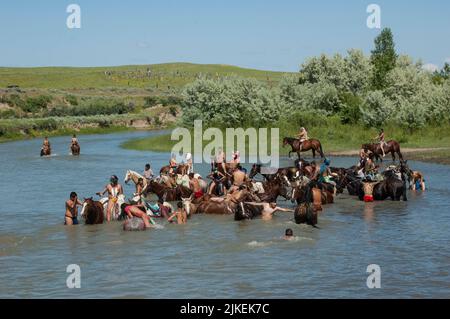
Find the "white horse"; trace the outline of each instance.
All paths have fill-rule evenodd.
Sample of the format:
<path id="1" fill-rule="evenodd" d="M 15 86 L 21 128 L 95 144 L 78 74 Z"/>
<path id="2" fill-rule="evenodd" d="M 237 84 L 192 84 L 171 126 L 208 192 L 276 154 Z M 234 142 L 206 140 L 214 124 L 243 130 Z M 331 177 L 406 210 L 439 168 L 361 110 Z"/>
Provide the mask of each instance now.
<path id="1" fill-rule="evenodd" d="M 135 171 L 131 170 L 127 170 L 126 175 L 125 173 L 124 183 L 127 184 L 131 180 L 133 181 L 135 185 L 137 184 L 139 179 L 142 178 L 143 182 L 143 192 L 145 191 L 148 185 L 148 183 L 147 179 Z M 137 196 L 133 197 L 133 200 L 137 202 L 140 198 L 136 195 Z"/>

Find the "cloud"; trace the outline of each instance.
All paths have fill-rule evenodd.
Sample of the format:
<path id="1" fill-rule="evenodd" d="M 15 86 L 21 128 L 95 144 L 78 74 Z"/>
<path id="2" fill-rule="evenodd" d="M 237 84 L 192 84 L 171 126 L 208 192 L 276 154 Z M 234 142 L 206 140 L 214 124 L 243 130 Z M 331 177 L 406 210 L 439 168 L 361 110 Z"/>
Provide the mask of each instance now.
<path id="1" fill-rule="evenodd" d="M 150 48 L 150 43 L 149 43 L 145 41 L 141 41 L 136 44 L 138 48 L 144 49 L 149 48 Z"/>
<path id="2" fill-rule="evenodd" d="M 428 64 L 424 64 L 422 68 L 427 71 L 432 72 L 438 71 L 439 69 L 440 68 L 436 65 L 431 63 L 426 63 Z"/>

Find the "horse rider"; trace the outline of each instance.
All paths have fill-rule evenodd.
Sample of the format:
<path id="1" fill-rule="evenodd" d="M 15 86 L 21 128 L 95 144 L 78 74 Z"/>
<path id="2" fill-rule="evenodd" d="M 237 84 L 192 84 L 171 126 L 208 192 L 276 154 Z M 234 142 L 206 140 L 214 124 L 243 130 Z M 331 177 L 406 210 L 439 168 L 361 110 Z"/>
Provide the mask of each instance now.
<path id="1" fill-rule="evenodd" d="M 192 154 L 188 152 L 188 154 L 187 152 L 185 158 L 185 162 L 188 166 L 188 169 L 187 174 L 193 173 L 194 172 L 193 167 Z"/>
<path id="2" fill-rule="evenodd" d="M 359 153 L 360 160 L 358 166 L 356 167 L 361 168 L 363 168 L 365 164 L 365 163 L 369 157 L 369 153 L 367 149 L 362 148 Z"/>
<path id="3" fill-rule="evenodd" d="M 45 137 L 43 142 L 42 149 L 43 150 L 45 151 L 47 148 L 49 151 L 50 147 L 50 143 L 48 137 Z"/>
<path id="4" fill-rule="evenodd" d="M 364 168 L 364 174 L 366 178 L 367 179 L 372 180 L 372 181 L 376 179 L 375 176 L 377 175 L 378 171 L 376 166 L 372 159 L 370 157 L 366 160 Z"/>
<path id="5" fill-rule="evenodd" d="M 218 170 L 217 167 L 216 167 L 212 173 L 207 176 L 207 178 L 211 179 L 212 181 L 208 191 L 208 194 L 212 194 L 215 187 L 219 185 L 221 185 L 222 190 L 225 196 L 226 194 L 226 190 L 223 184 L 223 181 L 225 177 L 225 175 Z"/>
<path id="6" fill-rule="evenodd" d="M 318 178 L 318 182 L 321 183 L 325 183 L 333 185 L 334 189 L 334 196 L 336 193 L 336 182 L 331 179 L 336 175 L 331 172 L 330 167 L 331 162 L 329 159 L 325 159 L 323 163 L 320 167 Z"/>
<path id="7" fill-rule="evenodd" d="M 176 171 L 178 164 L 176 160 L 176 155 L 174 154 L 173 153 L 169 163 L 169 173 L 170 175 L 174 173 Z"/>
<path id="8" fill-rule="evenodd" d="M 150 182 L 153 178 L 154 177 L 153 172 L 151 168 L 150 164 L 147 163 L 145 166 L 145 168 L 143 174 L 144 178 L 146 178 L 147 182 Z"/>
<path id="9" fill-rule="evenodd" d="M 78 140 L 75 134 L 73 134 L 71 141 L 71 146 L 78 146 L 79 144 Z"/>
<path id="10" fill-rule="evenodd" d="M 118 178 L 115 174 L 110 177 L 110 184 L 107 185 L 102 192 L 95 193 L 99 196 L 102 196 L 103 194 L 108 193 L 107 215 L 107 221 L 110 221 L 113 208 L 114 208 L 118 200 L 118 196 L 123 194 L 123 189 L 121 185 L 120 186 Z"/>
<path id="11" fill-rule="evenodd" d="M 300 153 L 302 149 L 302 146 L 303 142 L 309 139 L 307 130 L 303 127 L 301 127 L 299 132 L 297 136 L 300 142 Z"/>
<path id="12" fill-rule="evenodd" d="M 383 127 L 378 134 L 374 139 L 374 140 L 378 140 L 378 142 L 380 145 L 381 149 L 383 153 L 383 158 L 384 158 L 386 154 L 385 155 L 384 146 L 387 146 L 387 143 L 385 141 L 385 135 Z"/>
<path id="13" fill-rule="evenodd" d="M 144 190 L 144 181 L 142 177 L 139 177 L 137 182 L 135 186 L 136 186 L 135 193 L 132 195 L 134 195 L 133 199 L 136 203 L 140 204 L 142 203 L 141 196 Z"/>
<path id="14" fill-rule="evenodd" d="M 240 163 L 240 153 L 241 152 L 237 151 L 232 154 L 232 158 L 231 163 L 238 164 Z"/>
<path id="15" fill-rule="evenodd" d="M 219 148 L 215 158 L 215 167 L 217 168 L 222 167 L 224 173 L 225 172 L 226 174 L 226 169 L 225 162 L 226 158 L 225 153 L 224 153 L 222 148 Z"/>

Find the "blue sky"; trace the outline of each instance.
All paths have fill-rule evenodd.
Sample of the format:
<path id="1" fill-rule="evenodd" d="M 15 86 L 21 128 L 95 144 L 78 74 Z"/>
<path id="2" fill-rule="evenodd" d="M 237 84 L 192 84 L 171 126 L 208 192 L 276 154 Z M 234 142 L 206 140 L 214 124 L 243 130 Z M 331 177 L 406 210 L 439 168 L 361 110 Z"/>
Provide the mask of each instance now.
<path id="1" fill-rule="evenodd" d="M 398 51 L 421 59 L 426 63 L 442 66 L 446 60 L 450 61 L 450 2 L 442 0 L 416 1 L 397 0 L 393 1 L 329 0 L 301 1 L 284 0 L 274 1 L 235 0 L 219 1 L 215 0 L 167 1 L 140 0 L 117 1 L 89 0 L 50 0 L 34 1 L 14 0 L 0 3 L 0 66 L 92 66 L 159 63 L 168 62 L 217 63 L 271 70 L 296 71 L 305 58 L 323 53 L 343 53 L 350 48 L 358 48 L 369 54 L 373 46 L 373 39 L 380 32 L 366 27 L 366 7 L 373 2 L 381 6 L 382 26 L 393 28 Z M 72 3 L 80 4 L 82 28 L 69 30 L 66 25 L 66 7 Z"/>

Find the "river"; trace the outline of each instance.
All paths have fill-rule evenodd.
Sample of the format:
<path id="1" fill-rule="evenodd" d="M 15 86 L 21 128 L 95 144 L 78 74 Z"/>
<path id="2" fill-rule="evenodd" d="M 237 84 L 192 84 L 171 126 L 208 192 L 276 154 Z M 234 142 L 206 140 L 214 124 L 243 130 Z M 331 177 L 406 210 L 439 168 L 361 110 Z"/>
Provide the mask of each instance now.
<path id="1" fill-rule="evenodd" d="M 150 162 L 155 171 L 167 163 L 170 154 L 123 150 L 119 144 L 129 139 L 147 136 L 158 132 L 133 132 L 116 134 L 80 136 L 81 157 L 73 157 L 68 154 L 68 137 L 51 138 L 53 157 L 39 158 L 40 139 L 0 144 L 0 267 L 0 298 L 425 298 L 450 298 L 450 216 L 450 171 L 448 166 L 416 162 L 409 162 L 411 168 L 424 172 L 429 188 L 427 192 L 409 193 L 409 202 L 381 202 L 366 204 L 346 195 L 339 196 L 334 204 L 326 207 L 319 217 L 319 229 L 295 224 L 291 213 L 278 213 L 272 221 L 266 222 L 259 219 L 236 223 L 231 216 L 193 216 L 186 225 L 168 225 L 159 220 L 163 227 L 143 232 L 123 232 L 119 222 L 93 226 L 80 225 L 72 227 L 63 227 L 64 203 L 71 191 L 76 191 L 81 198 L 92 196 L 106 184 L 110 175 L 117 174 L 122 182 L 126 169 L 142 171 L 145 163 Z M 366 268 L 370 263 L 381 266 L 381 289 L 368 289 Z M 81 289 L 69 289 L 66 285 L 68 264 L 78 264 L 81 270 Z M 355 158 L 332 158 L 332 165 L 348 167 L 354 164 Z M 280 239 L 286 228 L 292 228 L 296 239 L 288 242 Z M 124 185 L 125 193 L 130 196 L 135 186 Z M 204 175 L 209 166 L 196 167 Z M 280 200 L 280 206 L 290 207 L 291 203 Z"/>

